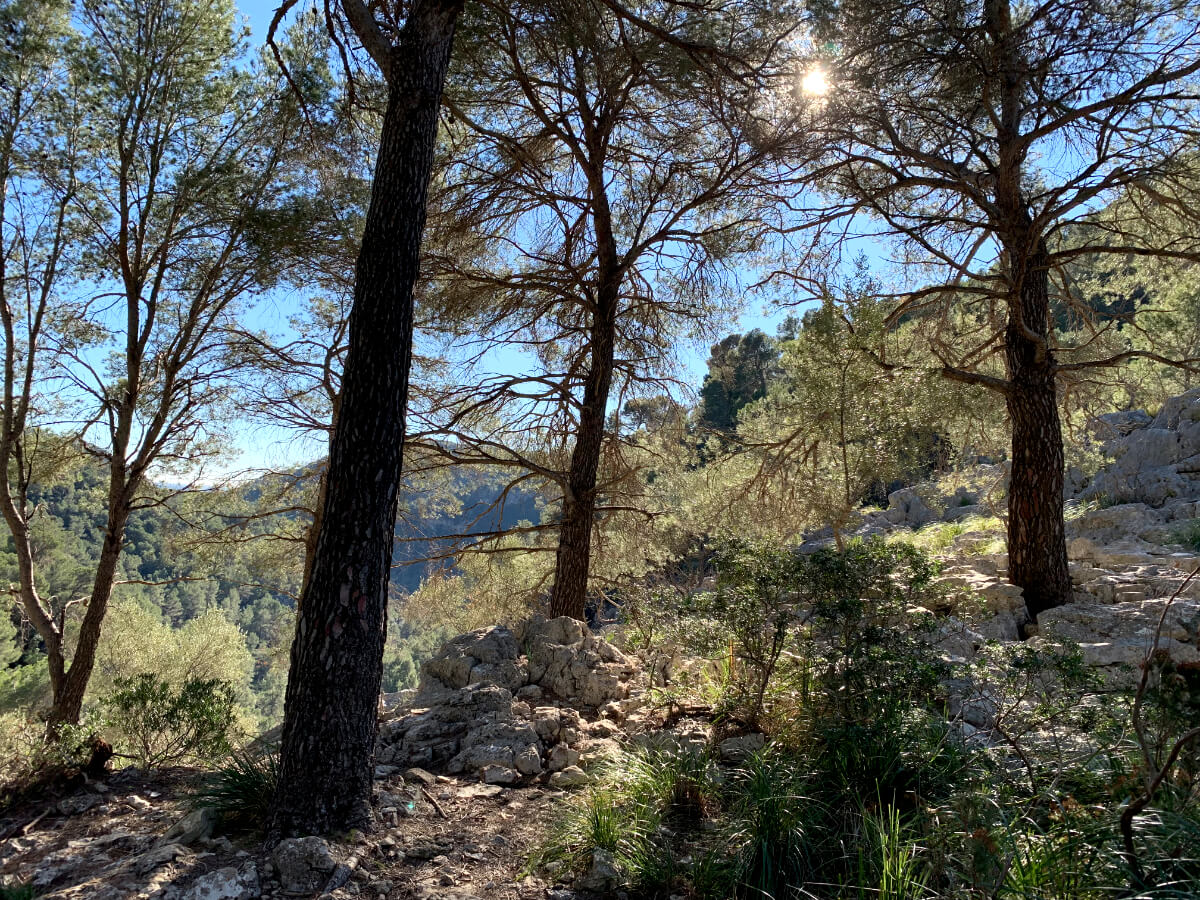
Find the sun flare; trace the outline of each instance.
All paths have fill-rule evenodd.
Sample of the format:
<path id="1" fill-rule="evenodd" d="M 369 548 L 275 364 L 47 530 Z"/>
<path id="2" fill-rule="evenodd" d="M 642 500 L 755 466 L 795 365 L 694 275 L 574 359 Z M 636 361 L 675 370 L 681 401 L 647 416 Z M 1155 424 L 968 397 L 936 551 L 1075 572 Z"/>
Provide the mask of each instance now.
<path id="1" fill-rule="evenodd" d="M 828 94 L 831 87 L 826 72 L 820 66 L 809 69 L 801 78 L 801 90 L 806 95 L 814 97 L 822 97 Z"/>

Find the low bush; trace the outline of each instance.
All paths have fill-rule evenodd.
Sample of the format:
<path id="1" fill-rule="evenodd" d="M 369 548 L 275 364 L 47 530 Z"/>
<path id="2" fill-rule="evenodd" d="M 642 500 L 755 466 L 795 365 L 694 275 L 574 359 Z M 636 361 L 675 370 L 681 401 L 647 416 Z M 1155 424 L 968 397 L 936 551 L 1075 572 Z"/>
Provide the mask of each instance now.
<path id="1" fill-rule="evenodd" d="M 611 853 L 631 894 L 648 897 L 753 898 L 757 900 L 974 900 L 985 896 L 997 900 L 1176 900 L 1195 896 L 1200 879 L 1200 742 L 1191 737 L 1200 718 L 1200 678 L 1195 667 L 1173 664 L 1161 654 L 1149 660 L 1139 692 L 1097 676 L 1076 647 L 1049 636 L 1028 644 L 986 645 L 971 664 L 946 662 L 931 637 L 937 607 L 936 568 L 921 551 L 903 545 L 864 542 L 803 556 L 763 544 L 729 543 L 717 554 L 718 586 L 710 595 L 672 596 L 668 607 L 642 620 L 637 632 L 664 658 L 678 648 L 707 648 L 722 692 L 713 710 L 714 740 L 756 724 L 771 737 L 766 749 L 734 766 L 719 767 L 702 755 L 629 753 L 598 772 L 589 794 L 570 802 L 553 830 L 545 860 L 583 870 L 599 848 Z"/>
<path id="2" fill-rule="evenodd" d="M 103 701 L 107 723 L 121 735 L 127 754 L 144 770 L 185 762 L 204 763 L 225 756 L 230 750 L 236 716 L 236 694 L 231 684 L 215 679 L 190 679 L 177 689 L 150 672 L 131 677 L 116 678 L 116 690 Z"/>

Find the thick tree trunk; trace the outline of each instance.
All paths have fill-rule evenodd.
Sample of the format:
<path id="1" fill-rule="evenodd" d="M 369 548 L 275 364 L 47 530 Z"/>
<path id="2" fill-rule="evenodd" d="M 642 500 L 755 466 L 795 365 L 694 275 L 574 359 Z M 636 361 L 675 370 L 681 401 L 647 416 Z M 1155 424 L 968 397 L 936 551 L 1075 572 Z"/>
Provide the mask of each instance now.
<path id="1" fill-rule="evenodd" d="M 596 502 L 596 484 L 605 431 L 605 418 L 613 371 L 615 350 L 615 319 L 619 278 L 605 286 L 597 303 L 590 337 L 591 343 L 590 366 L 586 377 L 577 434 L 569 468 L 556 556 L 556 565 L 550 612 L 551 616 L 569 616 L 582 621 L 585 617 L 593 522 Z"/>
<path id="2" fill-rule="evenodd" d="M 1035 252 L 1029 255 L 1023 272 L 1017 276 L 1017 288 L 1010 307 L 1006 338 L 1006 357 L 1010 386 L 1006 401 L 1012 429 L 1012 466 L 1010 484 L 1008 533 L 1009 581 L 1023 589 L 1027 609 L 1035 619 L 1042 611 L 1071 601 L 1071 583 L 1068 569 L 1063 512 L 1064 460 L 1062 432 L 1057 403 L 1055 364 L 1049 345 L 1049 311 L 1047 254 L 1040 242 Z"/>
<path id="3" fill-rule="evenodd" d="M 292 650 L 281 749 L 280 776 L 268 832 L 274 838 L 369 826 L 378 702 L 412 344 L 413 299 L 442 92 L 460 3 L 431 2 L 415 4 L 390 56 L 389 89 L 371 198 L 358 260 L 339 415 L 331 443 L 325 500 L 308 589 L 302 598 Z"/>

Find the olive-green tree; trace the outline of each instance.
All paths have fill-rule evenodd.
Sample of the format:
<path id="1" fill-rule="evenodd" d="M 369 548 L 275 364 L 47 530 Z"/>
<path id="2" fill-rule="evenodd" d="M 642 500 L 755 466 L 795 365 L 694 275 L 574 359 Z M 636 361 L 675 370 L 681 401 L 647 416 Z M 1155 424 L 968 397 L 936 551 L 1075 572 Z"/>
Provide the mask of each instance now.
<path id="1" fill-rule="evenodd" d="M 130 516 L 138 508 L 163 502 L 164 494 L 148 489 L 154 473 L 186 481 L 215 450 L 220 421 L 234 375 L 225 352 L 224 329 L 254 291 L 278 277 L 276 243 L 288 235 L 294 198 L 303 192 L 287 180 L 288 147 L 295 134 L 295 116 L 274 79 L 255 74 L 240 62 L 245 36 L 236 24 L 233 3 L 192 0 L 92 0 L 82 5 L 79 47 L 72 60 L 72 78 L 79 84 L 78 111 L 89 139 L 73 206 L 83 223 L 81 276 L 71 295 L 58 303 L 58 316 L 75 323 L 74 331 L 57 334 L 62 394 L 72 406 L 85 445 L 107 468 L 106 514 L 99 557 L 69 667 L 60 642 L 46 642 L 52 669 L 64 670 L 55 687 L 50 723 L 77 722 L 115 580 Z"/>

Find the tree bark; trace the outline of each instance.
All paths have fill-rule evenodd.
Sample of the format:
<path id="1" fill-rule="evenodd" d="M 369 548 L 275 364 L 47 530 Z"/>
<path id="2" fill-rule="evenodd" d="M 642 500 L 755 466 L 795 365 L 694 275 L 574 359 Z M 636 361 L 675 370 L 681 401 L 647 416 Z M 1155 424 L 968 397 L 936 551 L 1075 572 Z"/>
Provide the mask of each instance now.
<path id="1" fill-rule="evenodd" d="M 591 330 L 590 365 L 586 376 L 575 445 L 572 453 L 563 505 L 550 610 L 551 616 L 567 616 L 580 620 L 585 620 L 592 531 L 596 501 L 596 483 L 605 432 L 605 418 L 614 365 L 616 320 L 619 285 L 619 277 L 614 274 L 599 292 Z"/>
<path id="2" fill-rule="evenodd" d="M 1010 481 L 1008 540 L 1010 582 L 1022 588 L 1030 616 L 1071 601 L 1071 582 L 1068 567 L 1063 513 L 1064 455 L 1061 424 L 1058 410 L 1054 355 L 1049 345 L 1049 304 L 1047 252 L 1041 240 L 1016 278 L 1017 283 L 1010 306 L 1006 334 L 1006 357 L 1010 386 L 1006 398 L 1012 433 L 1012 467 Z"/>
<path id="3" fill-rule="evenodd" d="M 438 121 L 438 112 L 461 0 L 417 0 L 394 44 L 381 50 L 377 29 L 370 49 L 388 78 L 388 96 L 370 202 L 358 260 L 339 415 L 332 437 L 325 499 L 310 580 L 302 599 L 292 648 L 281 748 L 280 775 L 268 831 L 271 838 L 370 827 L 370 801 L 390 569 L 401 467 L 413 325 L 413 300 Z M 347 3 L 347 15 L 369 16 L 365 8 Z"/>
<path id="4" fill-rule="evenodd" d="M 605 422 L 614 366 L 617 319 L 623 273 L 618 252 L 604 174 L 608 135 L 591 109 L 588 93 L 579 86 L 576 92 L 584 127 L 584 145 L 590 163 L 586 168 L 596 242 L 597 263 L 590 335 L 590 356 L 575 443 L 567 476 L 550 609 L 551 616 L 565 616 L 585 620 L 597 478 L 605 432 Z"/>
<path id="5" fill-rule="evenodd" d="M 60 724 L 78 724 L 84 697 L 95 663 L 95 654 L 101 635 L 102 625 L 112 593 L 122 549 L 125 529 L 129 514 L 128 503 L 118 501 L 111 509 L 92 588 L 71 663 L 62 681 L 61 690 L 55 691 L 48 722 L 52 734 Z"/>
<path id="6" fill-rule="evenodd" d="M 1044 610 L 1070 602 L 1071 596 L 1063 514 L 1064 456 L 1061 424 L 1057 404 L 1056 365 L 1050 342 L 1049 256 L 1043 232 L 1037 231 L 1023 189 L 1023 165 L 1030 146 L 1022 134 L 1023 97 L 1028 71 L 1013 30 L 1009 0 L 997 0 L 984 5 L 984 23 L 995 44 L 1002 79 L 997 135 L 998 155 L 996 199 L 998 235 L 1003 248 L 1009 291 L 1004 353 L 1009 383 L 1005 395 L 1012 433 L 1012 467 L 1010 475 L 1008 537 L 1009 581 L 1022 588 L 1027 608 L 1034 620 Z"/>

